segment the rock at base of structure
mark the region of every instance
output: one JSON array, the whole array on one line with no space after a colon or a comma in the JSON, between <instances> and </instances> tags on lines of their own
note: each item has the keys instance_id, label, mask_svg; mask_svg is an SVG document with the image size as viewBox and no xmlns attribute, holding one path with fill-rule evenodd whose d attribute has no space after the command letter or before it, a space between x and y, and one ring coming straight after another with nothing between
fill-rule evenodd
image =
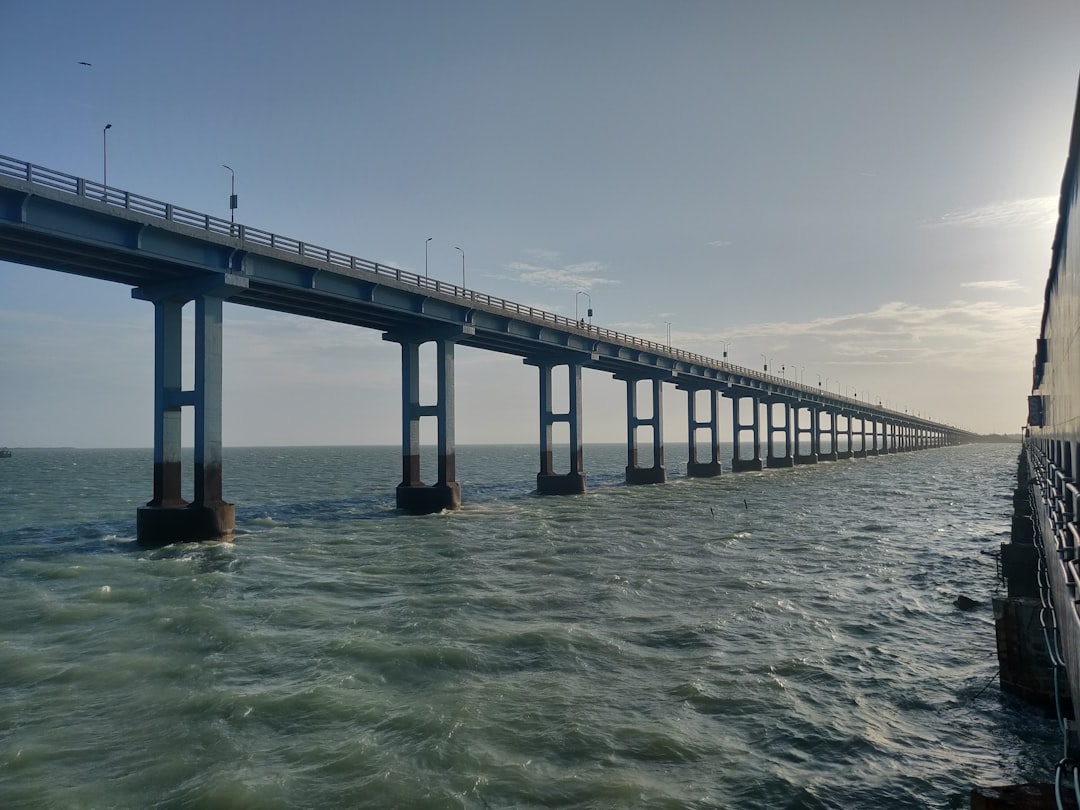
<instances>
[{"instance_id":1,"label":"rock at base of structure","mask_svg":"<svg viewBox=\"0 0 1080 810\"><path fill-rule=\"evenodd\" d=\"M970 810L1056 810L1057 806L1055 799L1053 785L1048 783L1029 783L1025 784L993 787L982 787L973 789L970 798ZM1071 795L1072 790L1066 792L1064 807L1068 810L1076 810L1076 804Z\"/></svg>"}]
</instances>

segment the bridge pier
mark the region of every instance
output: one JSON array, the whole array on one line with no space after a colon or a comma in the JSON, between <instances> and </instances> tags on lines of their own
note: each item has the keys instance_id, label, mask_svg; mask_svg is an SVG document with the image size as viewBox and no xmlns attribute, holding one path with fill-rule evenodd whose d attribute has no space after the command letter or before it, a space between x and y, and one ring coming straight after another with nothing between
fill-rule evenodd
<instances>
[{"instance_id":1,"label":"bridge pier","mask_svg":"<svg viewBox=\"0 0 1080 810\"><path fill-rule=\"evenodd\" d=\"M662 434L662 381L658 378L650 379L652 399L652 415L649 419L638 416L637 385L641 378L631 378L616 376L616 379L624 379L627 387L627 465L625 469L625 482L632 485L662 483L666 480ZM647 427L651 429L653 448L652 456L653 462L652 467L640 468L637 435L637 427Z\"/></svg>"},{"instance_id":2,"label":"bridge pier","mask_svg":"<svg viewBox=\"0 0 1080 810\"><path fill-rule=\"evenodd\" d=\"M794 426L794 437L795 441L794 464L799 465L814 464L818 462L818 446L817 432L815 428L817 417L814 407L808 404L806 405L796 404L794 408L795 421ZM809 437L809 453L803 455L800 450L804 435ZM805 410L810 418L810 425L806 428L802 428L802 415Z\"/></svg>"},{"instance_id":3,"label":"bridge pier","mask_svg":"<svg viewBox=\"0 0 1080 810\"><path fill-rule=\"evenodd\" d=\"M864 458L868 455L866 437L866 420L865 415L860 415L859 418L860 429L859 433L860 437L860 445L859 449L853 451L853 457L857 459Z\"/></svg>"},{"instance_id":4,"label":"bridge pier","mask_svg":"<svg viewBox=\"0 0 1080 810\"><path fill-rule=\"evenodd\" d=\"M867 450L867 456L876 456L879 454L878 443L878 422L876 417L870 419L871 437L871 446ZM864 426L866 420L864 416Z\"/></svg>"},{"instance_id":5,"label":"bridge pier","mask_svg":"<svg viewBox=\"0 0 1080 810\"><path fill-rule=\"evenodd\" d=\"M848 460L854 457L853 442L852 417L848 414L839 413L833 416L834 421L841 416L845 419L845 427L846 445L844 450L837 450L837 458L840 460Z\"/></svg>"},{"instance_id":6,"label":"bridge pier","mask_svg":"<svg viewBox=\"0 0 1080 810\"><path fill-rule=\"evenodd\" d=\"M822 461L834 461L838 458L836 445L837 441L836 418L836 414L830 411L826 408L822 408L816 411L816 421L818 437L818 459ZM825 429L822 417L828 416L829 420L829 425L828 432L830 439L829 452L821 452L821 436L825 433Z\"/></svg>"},{"instance_id":7,"label":"bridge pier","mask_svg":"<svg viewBox=\"0 0 1080 810\"><path fill-rule=\"evenodd\" d=\"M583 468L583 451L581 425L581 363L574 360L559 362L555 361L526 359L526 364L535 365L539 368L540 430L540 470L537 475L537 490L540 495L552 495L579 494L586 492L586 478ZM567 422L569 426L570 456L570 470L564 474L556 474L553 468L552 427L555 422ZM566 365L569 384L569 399L567 413L554 413L552 402L552 370L559 365Z\"/></svg>"},{"instance_id":8,"label":"bridge pier","mask_svg":"<svg viewBox=\"0 0 1080 810\"><path fill-rule=\"evenodd\" d=\"M223 500L222 442L222 300L247 288L247 279L230 275L205 276L193 282L168 282L131 291L133 298L153 302L155 309L154 481L153 498L136 512L136 540L141 546L158 547L177 542L191 542L228 538L235 526L235 506ZM182 498L181 439L181 413L184 406L194 407L194 474L192 503ZM195 385L192 391L182 391L182 311L185 303L195 300L195 328L194 351Z\"/></svg>"},{"instance_id":9,"label":"bridge pier","mask_svg":"<svg viewBox=\"0 0 1080 810\"><path fill-rule=\"evenodd\" d=\"M719 445L719 404L720 392L715 389L705 389L685 388L688 399L688 454L687 477L715 477L722 473ZM701 429L709 431L710 462L698 462L697 447L697 431ZM709 421L698 421L696 395L699 390L707 391L709 398Z\"/></svg>"},{"instance_id":10,"label":"bridge pier","mask_svg":"<svg viewBox=\"0 0 1080 810\"><path fill-rule=\"evenodd\" d=\"M766 466L770 468L785 468L794 466L795 461L792 451L792 405L786 400L766 400L767 446ZM776 432L782 432L784 441L784 453L781 457L775 454L775 436ZM775 409L777 405L781 406L784 416L782 426L777 426L775 422Z\"/></svg>"},{"instance_id":11,"label":"bridge pier","mask_svg":"<svg viewBox=\"0 0 1080 810\"><path fill-rule=\"evenodd\" d=\"M468 330L445 332L419 333L411 335L388 333L382 339L399 343L401 347L402 393L402 478L395 491L397 508L416 514L426 514L461 508L460 486L456 480L456 456L454 430L455 411L454 354L456 340ZM429 486L421 480L420 419L425 416L437 418L437 481ZM420 404L420 346L427 342L434 342L436 347L437 387L435 405Z\"/></svg>"},{"instance_id":12,"label":"bridge pier","mask_svg":"<svg viewBox=\"0 0 1080 810\"><path fill-rule=\"evenodd\" d=\"M731 467L734 472L749 471L759 471L765 468L760 455L760 398L755 394L741 393L735 390L725 395L732 399L733 432L734 449ZM752 438L753 458L745 459L741 457L741 438L744 431L750 431ZM743 399L750 399L752 403L752 417L749 423L743 424L741 419L740 406Z\"/></svg>"}]
</instances>

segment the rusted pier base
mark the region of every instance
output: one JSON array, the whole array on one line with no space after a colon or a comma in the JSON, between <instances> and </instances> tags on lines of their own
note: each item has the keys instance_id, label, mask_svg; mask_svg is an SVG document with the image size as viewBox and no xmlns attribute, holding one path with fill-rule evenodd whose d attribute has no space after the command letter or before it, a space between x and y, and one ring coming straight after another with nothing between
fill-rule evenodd
<instances>
[{"instance_id":1,"label":"rusted pier base","mask_svg":"<svg viewBox=\"0 0 1080 810\"><path fill-rule=\"evenodd\" d=\"M542 495L564 495L581 494L586 492L586 475L582 472L572 472L563 474L537 473L537 492Z\"/></svg>"},{"instance_id":2,"label":"rusted pier base","mask_svg":"<svg viewBox=\"0 0 1080 810\"><path fill-rule=\"evenodd\" d=\"M396 502L397 508L416 514L428 514L440 512L444 510L455 510L461 507L460 485L456 482L430 485L418 484L399 484L396 489Z\"/></svg>"},{"instance_id":3,"label":"rusted pier base","mask_svg":"<svg viewBox=\"0 0 1080 810\"><path fill-rule=\"evenodd\" d=\"M136 532L139 545L150 548L158 548L178 542L196 542L226 539L231 535L235 527L235 506L230 503L220 502L216 504L208 504L165 507L145 506L137 509Z\"/></svg>"}]
</instances>

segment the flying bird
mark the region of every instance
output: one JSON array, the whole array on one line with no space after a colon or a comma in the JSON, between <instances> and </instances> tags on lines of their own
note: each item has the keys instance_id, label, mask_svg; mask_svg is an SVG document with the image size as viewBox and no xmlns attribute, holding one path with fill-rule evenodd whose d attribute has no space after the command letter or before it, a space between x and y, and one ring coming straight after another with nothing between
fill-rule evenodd
<instances>
[{"instance_id":1,"label":"flying bird","mask_svg":"<svg viewBox=\"0 0 1080 810\"><path fill-rule=\"evenodd\" d=\"M92 66L92 63L85 61L79 61L78 64L81 65L88 66Z\"/></svg>"}]
</instances>

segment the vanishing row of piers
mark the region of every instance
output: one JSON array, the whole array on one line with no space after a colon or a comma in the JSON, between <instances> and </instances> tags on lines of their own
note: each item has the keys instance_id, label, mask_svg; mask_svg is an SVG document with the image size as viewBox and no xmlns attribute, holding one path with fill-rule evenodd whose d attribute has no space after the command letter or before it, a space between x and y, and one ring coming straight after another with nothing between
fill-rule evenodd
<instances>
[{"instance_id":1,"label":"vanishing row of piers","mask_svg":"<svg viewBox=\"0 0 1080 810\"><path fill-rule=\"evenodd\" d=\"M402 476L395 493L398 508L422 514L461 506L455 464L455 349L460 345L514 355L538 369L539 461L536 490L545 495L582 493L587 488L582 435L582 369L607 372L626 383L627 483L661 483L668 477L664 466L662 385L670 384L687 393L689 477L720 475L721 399L731 400L732 471L758 470L953 445L974 437L958 428L597 326L405 271L0 156L0 260L126 284L135 298L154 305L154 496L137 514L137 537L147 545L227 536L235 523L234 506L224 500L222 445L222 333L225 302L374 329L401 348ZM182 498L181 416L184 407L194 410L193 500ZM421 481L420 420L435 419L438 453L435 482ZM194 387L183 390L182 309L194 305ZM569 469L555 469L554 428L565 423L569 438ZM436 378L434 401L421 402L421 380L425 373ZM554 405L555 374L566 373L566 405ZM421 346L434 344L434 370L421 369ZM641 438L650 445L645 463L638 457Z\"/></svg>"}]
</instances>

